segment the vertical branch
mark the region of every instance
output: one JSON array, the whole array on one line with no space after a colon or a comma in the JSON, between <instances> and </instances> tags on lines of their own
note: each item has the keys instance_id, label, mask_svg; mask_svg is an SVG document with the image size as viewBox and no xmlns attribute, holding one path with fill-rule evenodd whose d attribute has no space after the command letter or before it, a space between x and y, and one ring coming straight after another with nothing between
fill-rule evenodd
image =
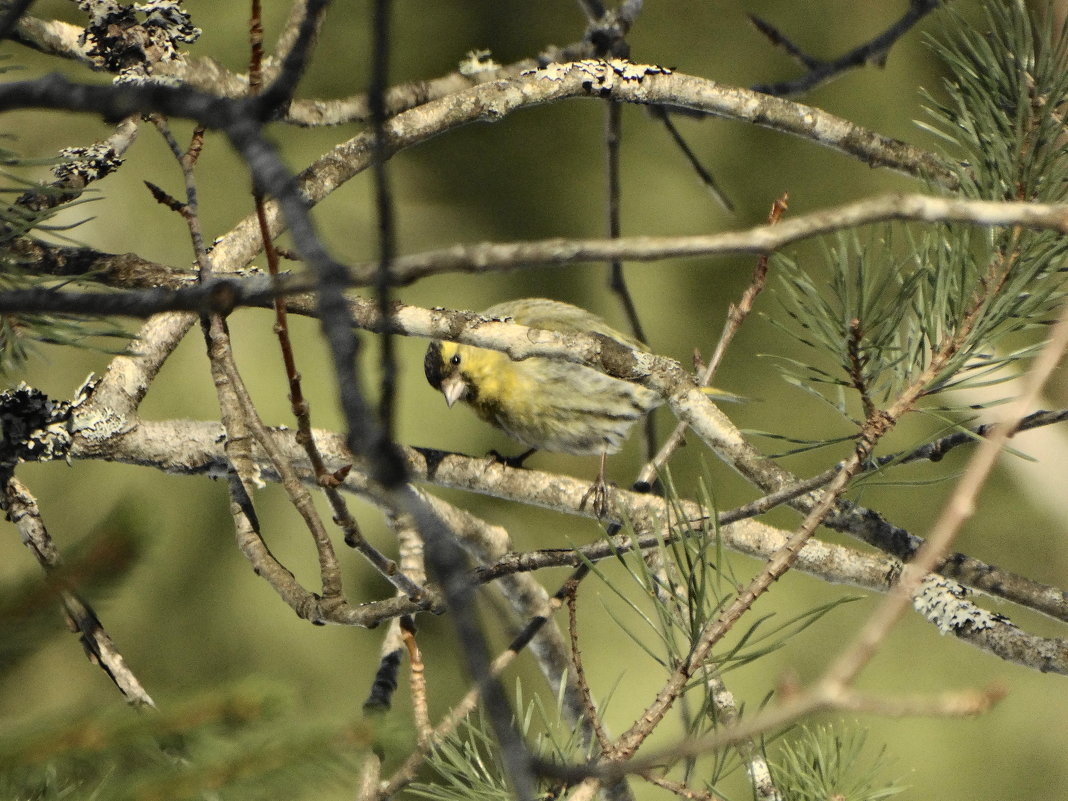
<instances>
[{"instance_id":1,"label":"vertical branch","mask_svg":"<svg viewBox=\"0 0 1068 801\"><path fill-rule=\"evenodd\" d=\"M263 80L262 64L263 60L263 34L261 0L252 0L249 29L250 55L250 62L248 76L250 94L257 94L262 86Z\"/></svg>"},{"instance_id":2,"label":"vertical branch","mask_svg":"<svg viewBox=\"0 0 1068 801\"><path fill-rule=\"evenodd\" d=\"M755 798L759 801L782 801L782 796L774 783L769 766L760 745L755 737L741 739L735 744L735 748L744 765L753 787ZM724 682L721 676L709 669L705 679L711 701L711 706L721 723L728 725L736 724L740 717L739 711L733 695Z\"/></svg>"},{"instance_id":3,"label":"vertical branch","mask_svg":"<svg viewBox=\"0 0 1068 801\"><path fill-rule=\"evenodd\" d=\"M857 392L861 400L865 416L869 417L874 413L875 404L870 394L866 368L868 360L863 351L864 330L861 321L854 317L848 324L848 338L846 343L847 355L849 366L849 377L852 385Z\"/></svg>"},{"instance_id":4,"label":"vertical branch","mask_svg":"<svg viewBox=\"0 0 1068 801\"><path fill-rule=\"evenodd\" d=\"M606 129L605 134L606 154L608 231L609 238L618 239L621 235L621 187L620 172L621 114L622 108L618 103L608 102L606 109ZM613 260L610 265L609 285L611 290L616 293L620 300L634 336L642 342L646 342L645 333L641 325L633 299L626 284L621 260Z\"/></svg>"},{"instance_id":5,"label":"vertical branch","mask_svg":"<svg viewBox=\"0 0 1068 801\"><path fill-rule=\"evenodd\" d=\"M608 237L617 240L621 235L621 200L620 155L622 108L618 103L608 102L606 107L605 138L607 191ZM610 263L609 288L620 300L634 336L644 343L646 338L637 310L624 277L622 261L617 259ZM643 460L648 461L655 452L655 434L654 413L650 412L643 420Z\"/></svg>"},{"instance_id":6,"label":"vertical branch","mask_svg":"<svg viewBox=\"0 0 1068 801\"><path fill-rule=\"evenodd\" d=\"M385 131L386 112L385 95L389 61L390 15L390 0L374 0L372 26L373 43L372 48L371 83L368 96L372 123L374 156L372 162L376 214L378 223L379 263L375 287L383 328L379 336L382 374L379 407L382 438L392 440L397 377L394 341L390 328L391 311L390 268L395 251L395 229L394 212L386 165L389 152Z\"/></svg>"}]
</instances>

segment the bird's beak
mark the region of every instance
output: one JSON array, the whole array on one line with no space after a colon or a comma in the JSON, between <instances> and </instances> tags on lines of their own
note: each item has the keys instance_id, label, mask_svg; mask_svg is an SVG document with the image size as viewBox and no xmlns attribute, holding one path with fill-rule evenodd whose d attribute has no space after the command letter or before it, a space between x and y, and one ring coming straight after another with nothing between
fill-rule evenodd
<instances>
[{"instance_id":1,"label":"bird's beak","mask_svg":"<svg viewBox=\"0 0 1068 801\"><path fill-rule=\"evenodd\" d=\"M449 376L442 380L440 390L444 396L448 406L450 408L458 401L463 399L466 395L468 390L468 385L458 373Z\"/></svg>"}]
</instances>

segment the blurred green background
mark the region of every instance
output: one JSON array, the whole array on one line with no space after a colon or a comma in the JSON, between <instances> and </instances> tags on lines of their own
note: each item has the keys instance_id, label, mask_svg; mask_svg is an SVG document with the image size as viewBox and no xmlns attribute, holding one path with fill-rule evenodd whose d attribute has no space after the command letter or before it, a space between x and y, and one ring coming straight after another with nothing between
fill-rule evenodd
<instances>
[{"instance_id":1,"label":"blurred green background","mask_svg":"<svg viewBox=\"0 0 1068 801\"><path fill-rule=\"evenodd\" d=\"M92 601L133 669L161 705L192 691L256 676L290 688L299 717L337 723L357 716L373 677L381 635L374 631L316 628L300 621L248 567L234 546L224 485L119 464L27 465L17 473L38 496L46 522L61 548L119 526L144 543L144 559L118 591ZM516 113L498 124L469 126L397 155L390 164L401 254L463 242L604 234L603 107L586 99ZM914 797L1060 799L1068 785L1065 680L1006 664L945 637L912 616L900 626L860 686L882 692L935 692L1005 682L1011 693L992 713L973 720L863 719L875 743L886 742ZM661 126L639 107L623 108L623 232L630 235L708 233L762 223L773 200L789 191L791 215L888 191L920 189L915 182L792 138L729 121L677 119L677 125L738 208L733 217L711 200ZM751 28L745 13L762 15L814 55L838 54L886 27L907 5L836 0L744 2L649 2L630 36L634 59L741 86L793 77L799 69ZM580 38L585 23L573 0L434 2L396 1L391 83L444 76L472 49L486 48L505 64ZM68 235L105 251L127 252L183 268L192 257L181 219L150 200L143 179L180 195L182 178L156 133L145 125L123 169L97 186L93 203L65 212L62 222L84 221ZM1056 586L1068 586L1068 527L1059 490L1043 490L1023 460L1007 460L957 544L963 552ZM687 362L694 347L709 355L721 330L726 307L745 287L754 259L721 257L628 265L627 276L653 349ZM740 427L815 438L848 433L826 408L783 381L768 354L805 358L804 350L757 315L741 330L716 383L755 400L726 410ZM941 72L916 30L895 47L885 68L853 71L803 100L878 131L932 148L937 142L912 122L923 117L918 87L938 91ZM545 295L585 306L624 326L601 265L582 265L485 276L442 276L397 292L406 303L476 309L513 297ZM110 681L86 663L74 638L60 633L0 690L0 726L120 703ZM592 578L580 594L587 669L599 698L619 684L607 713L610 730L624 730L658 687L660 674L605 613L621 604ZM464 409L448 410L422 377L423 341L400 341L401 375L397 432L402 442L476 454L515 446ZM756 706L786 670L812 680L873 608L871 598L839 609L776 654L727 678L739 701ZM300 97L334 98L360 91L368 82L368 2L336 3ZM201 338L194 330L167 364L142 407L147 419L218 416ZM268 313L244 312L231 318L238 358L265 420L290 423L284 380ZM247 174L219 136L209 134L198 172L206 236L215 238L251 212ZM345 262L372 259L376 251L370 182L361 174L314 210L315 221L335 255ZM519 549L584 543L598 536L593 524L455 492L441 495L510 530ZM98 118L18 111L0 117L0 129L24 155L44 156L109 135ZM247 61L245 4L191 0L186 5L205 34L189 51L243 72ZM10 375L61 399L109 362L106 353L42 347L23 375ZM952 483L866 487L861 500L919 535L926 533ZM312 587L316 565L301 526L277 487L256 496L271 549ZM447 619L420 620L434 715L442 713L462 687ZM317 426L337 428L334 388L315 323L296 320L301 368ZM682 493L692 495L704 476L723 508L753 497L750 489L693 441L672 467ZM353 125L317 130L275 126L272 136L295 171L362 128ZM845 590L791 574L757 605L757 612L787 615L841 596ZM4 76L12 80L58 69L85 80L106 79L5 42L0 49L26 70ZM0 543L0 581L35 575L37 567L10 525ZM1020 449L1050 448L1038 473L1064 476L1062 431L1043 431L1020 438ZM353 599L381 598L389 590L345 550L347 589ZM596 460L541 454L531 466L592 477ZM636 440L610 462L611 478L625 485L640 465ZM374 511L355 503L366 533L390 555L395 547ZM961 470L965 455L955 453L938 466L911 468L906 476L921 481ZM786 461L801 476L822 470L842 454L822 452ZM938 425L918 416L893 436L898 447L915 443ZM80 21L71 2L44 0L33 5L34 15ZM1045 636L1063 636L1051 622L1004 608L1023 627ZM266 2L268 43L277 35L289 3ZM516 671L533 687L544 687L526 658ZM744 580L760 565L738 557L734 568ZM758 301L761 312L778 313L771 291ZM407 703L402 687L396 715L403 730ZM780 511L771 521L789 527L796 518ZM540 576L551 592L564 573ZM188 138L189 124L173 122L180 142ZM920 29L935 32L942 23L936 13ZM1064 406L1063 379L1049 403ZM658 413L658 430L670 430L669 413ZM817 248L803 245L790 251L809 258ZM367 358L367 387L374 388L375 374Z\"/></svg>"}]
</instances>

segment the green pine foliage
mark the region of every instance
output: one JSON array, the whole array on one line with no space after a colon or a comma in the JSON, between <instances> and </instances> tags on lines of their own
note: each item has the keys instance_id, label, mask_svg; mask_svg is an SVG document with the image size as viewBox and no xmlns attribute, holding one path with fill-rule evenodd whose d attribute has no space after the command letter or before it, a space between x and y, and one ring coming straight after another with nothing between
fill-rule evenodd
<instances>
[{"instance_id":1,"label":"green pine foliage","mask_svg":"<svg viewBox=\"0 0 1068 801\"><path fill-rule=\"evenodd\" d=\"M413 784L408 788L411 795L436 801L509 801L514 798L493 732L484 716L473 713L462 721L455 731L440 740L433 748L427 760L430 776ZM557 698L555 707L549 707L537 696L525 702L521 685L517 685L515 708L524 711L522 719L517 720L518 728L531 747L533 753L544 761L559 764L572 764L589 760L594 756L594 743L584 743L581 728L564 723L562 696ZM557 797L561 788L546 778L541 788L541 798Z\"/></svg>"},{"instance_id":2,"label":"green pine foliage","mask_svg":"<svg viewBox=\"0 0 1068 801\"><path fill-rule=\"evenodd\" d=\"M854 724L841 723L834 726L826 725L801 728L778 743L778 759L771 764L773 777L785 801L877 801L897 795L907 789L902 785L880 779L887 765L884 747L872 758L863 753L868 733Z\"/></svg>"},{"instance_id":3,"label":"green pine foliage","mask_svg":"<svg viewBox=\"0 0 1068 801\"><path fill-rule=\"evenodd\" d=\"M999 227L984 229L960 225L931 226L879 226L875 231L841 233L825 248L822 263L812 264L784 254L775 259L785 320L775 322L810 348L812 358L781 362L789 380L821 392L840 413L856 425L860 411L886 407L917 381L928 398L950 389L1005 380L1013 376L1040 345L1046 327L1065 295L1062 267L1068 244L1058 232ZM1068 38L1047 24L1035 24L1011 2L986 6L988 27L979 30L966 24L948 8L947 36L930 41L949 71L940 100L928 93L929 129L939 132L960 183L959 194L965 198L1059 203L1068 198L1068 142L1062 132L1068 100Z\"/></svg>"},{"instance_id":4,"label":"green pine foliage","mask_svg":"<svg viewBox=\"0 0 1068 801\"><path fill-rule=\"evenodd\" d=\"M58 189L25 180L12 171L45 164L54 166L62 162L25 158L12 149L0 149L0 182L0 291L34 288L57 291L74 284L83 287L94 287L93 275L59 278L35 274L20 253L18 242L25 238L62 235L70 226L56 226L49 223L60 209L87 202L86 198L71 201ZM120 326L105 320L68 315L21 312L0 315L0 375L13 373L26 363L38 345L47 344L96 348L111 351L102 344L101 338L128 339L129 333ZM30 196L38 199L51 198L47 203L28 202Z\"/></svg>"},{"instance_id":5,"label":"green pine foliage","mask_svg":"<svg viewBox=\"0 0 1068 801\"><path fill-rule=\"evenodd\" d=\"M858 426L869 407L885 407L917 380L929 398L953 388L1004 379L1033 353L1065 291L1060 269L1068 243L1056 233L944 225L882 227L871 233L847 232L825 245L821 263L813 265L786 254L775 257L785 329L807 346L813 358L781 362L787 378L818 393L847 421ZM371 743L373 733L356 724L341 732L296 724L276 688L238 687L213 691L158 712L70 716L0 732L0 797L28 801L59 799L307 798L319 783L355 784L354 756ZM1068 192L1068 142L1063 125L1068 103L1068 37L1031 23L1017 3L989 3L984 31L950 22L948 38L931 41L950 71L940 96L929 95L930 129L940 132L959 179L962 197L1063 203ZM739 584L711 521L684 521L688 537L655 548L649 559L632 552L590 568L625 608L618 627L649 660L644 665L661 673L685 658L701 628L730 602ZM876 801L903 791L881 780L883 757L864 757L865 733L851 726L805 728L776 742L773 770L776 786L789 801ZM432 750L426 779L408 792L433 801L502 801L512 796L491 730L476 715ZM724 722L712 697L718 676L750 665L831 612L845 598L780 619L750 616L689 686L679 725L694 737L708 735ZM18 588L0 589L0 681L10 680L19 662L51 639L56 594ZM0 318L0 372L19 365L34 342L80 343L88 336L115 331L88 327L82 320L45 315L10 315ZM562 763L583 762L596 754L557 710L546 710L537 700L515 706L526 711L518 726L541 758ZM8 246L46 226L50 212L30 212L15 202L0 202L0 288L39 286L42 279L26 275ZM735 750L708 756L702 764L708 790L742 766ZM15 167L26 163L7 150L0 157ZM715 502L707 491L701 501L711 510ZM559 790L546 780L546 796Z\"/></svg>"},{"instance_id":6,"label":"green pine foliage","mask_svg":"<svg viewBox=\"0 0 1068 801\"><path fill-rule=\"evenodd\" d=\"M204 692L191 698L166 704L166 709L131 716L128 710L117 708L8 728L0 737L0 797L20 801L46 801L75 798L115 801L162 801L209 798L222 800L306 798L316 789L348 782L355 770L351 754L370 741L371 731L359 725L345 730L328 730L294 721L290 694L278 687L249 683Z\"/></svg>"}]
</instances>

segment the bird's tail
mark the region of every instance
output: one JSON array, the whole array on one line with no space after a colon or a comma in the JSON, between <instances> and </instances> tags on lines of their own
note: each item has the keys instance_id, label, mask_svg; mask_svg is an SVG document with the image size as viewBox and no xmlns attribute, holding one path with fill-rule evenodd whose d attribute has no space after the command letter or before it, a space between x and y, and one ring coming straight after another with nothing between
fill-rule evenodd
<instances>
[{"instance_id":1,"label":"bird's tail","mask_svg":"<svg viewBox=\"0 0 1068 801\"><path fill-rule=\"evenodd\" d=\"M749 399L744 396L739 395L714 387L701 387L702 392L712 400L726 402L747 402Z\"/></svg>"}]
</instances>

